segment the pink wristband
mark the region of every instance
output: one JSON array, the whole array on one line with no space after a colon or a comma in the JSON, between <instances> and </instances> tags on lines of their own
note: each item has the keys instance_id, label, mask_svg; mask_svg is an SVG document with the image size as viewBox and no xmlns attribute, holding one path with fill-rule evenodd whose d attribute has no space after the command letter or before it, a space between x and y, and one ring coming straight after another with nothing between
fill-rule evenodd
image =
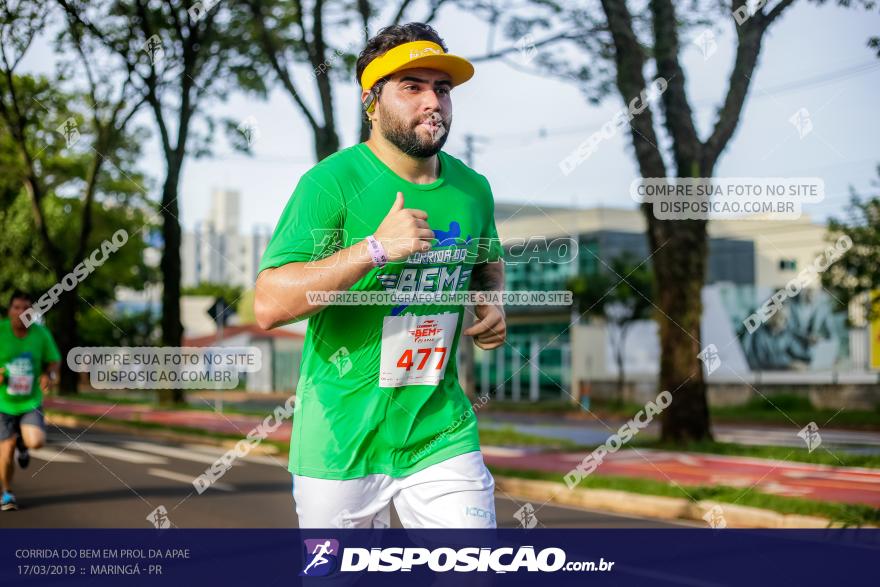
<instances>
[{"instance_id":1,"label":"pink wristband","mask_svg":"<svg viewBox=\"0 0 880 587\"><path fill-rule=\"evenodd\" d=\"M373 235L368 235L366 239L373 264L378 267L384 266L388 261L387 255L383 246Z\"/></svg>"}]
</instances>

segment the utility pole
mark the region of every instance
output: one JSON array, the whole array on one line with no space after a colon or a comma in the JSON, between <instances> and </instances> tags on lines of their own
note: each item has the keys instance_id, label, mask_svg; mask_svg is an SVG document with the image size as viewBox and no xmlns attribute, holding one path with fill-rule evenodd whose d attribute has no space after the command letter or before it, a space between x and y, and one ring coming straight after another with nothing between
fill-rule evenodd
<instances>
[{"instance_id":1,"label":"utility pole","mask_svg":"<svg viewBox=\"0 0 880 587\"><path fill-rule=\"evenodd\" d=\"M483 136L470 133L464 134L465 148L464 158L467 165L472 168L474 164L474 157L476 150L476 143L480 141L487 142L489 139Z\"/></svg>"}]
</instances>

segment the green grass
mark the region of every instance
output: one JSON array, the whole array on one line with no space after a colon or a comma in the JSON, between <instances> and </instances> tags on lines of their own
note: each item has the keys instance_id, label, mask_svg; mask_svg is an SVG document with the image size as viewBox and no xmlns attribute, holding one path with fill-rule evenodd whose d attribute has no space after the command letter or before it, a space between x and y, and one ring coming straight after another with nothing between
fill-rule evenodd
<instances>
[{"instance_id":1,"label":"green grass","mask_svg":"<svg viewBox=\"0 0 880 587\"><path fill-rule=\"evenodd\" d=\"M128 405L154 405L156 403L143 398L125 397L116 395L112 396L96 393L84 393L80 392L76 394L64 395L56 395L52 397L56 399L95 402L116 403Z\"/></svg>"},{"instance_id":2,"label":"green grass","mask_svg":"<svg viewBox=\"0 0 880 587\"><path fill-rule=\"evenodd\" d=\"M526 446L531 447L554 448L568 450L575 450L583 447L576 443L566 439L559 439L518 432L514 427L509 425L500 428L484 429L479 430L480 441L482 445L503 446Z\"/></svg>"},{"instance_id":3,"label":"green grass","mask_svg":"<svg viewBox=\"0 0 880 587\"><path fill-rule=\"evenodd\" d=\"M792 420L802 427L813 420L820 426L873 430L880 429L880 407L874 410L842 409L815 409L807 398L801 395L783 393L768 396L770 401L759 396L740 406L710 407L710 413L714 423L743 423L792 425ZM506 413L556 414L561 415L582 412L581 408L567 401L518 402L493 400L483 409L487 412ZM600 418L616 418L627 419L645 407L641 405L629 402L597 400L593 399L589 410Z\"/></svg>"},{"instance_id":4,"label":"green grass","mask_svg":"<svg viewBox=\"0 0 880 587\"><path fill-rule=\"evenodd\" d=\"M765 494L755 489L742 489L724 486L680 486L655 480L598 475L590 475L581 481L578 488L617 490L640 494L691 499L696 501L709 500L725 503L765 509L784 514L793 514L823 517L848 526L875 525L880 523L880 509L860 504L842 504ZM562 489L567 489L559 474L546 472L512 469L490 466L489 468L494 475L558 482Z\"/></svg>"},{"instance_id":5,"label":"green grass","mask_svg":"<svg viewBox=\"0 0 880 587\"><path fill-rule=\"evenodd\" d=\"M808 398L801 395L783 394L770 395L767 399L759 396L754 397L747 403L741 406L715 407L710 410L714 422L750 422L793 426L792 420L800 426L804 426L813 420L821 427L842 427L872 429L880 428L880 407L874 410L845 410L818 409L813 407Z\"/></svg>"},{"instance_id":6,"label":"green grass","mask_svg":"<svg viewBox=\"0 0 880 587\"><path fill-rule=\"evenodd\" d=\"M759 445L755 446L709 441L696 442L683 445L677 445L665 444L658 441L637 441L632 444L638 448L649 448L720 455L739 456L801 462L815 464L838 466L880 468L880 455L870 455L854 454L836 450L826 450L820 446L811 453L807 451L806 447L787 447Z\"/></svg>"},{"instance_id":7,"label":"green grass","mask_svg":"<svg viewBox=\"0 0 880 587\"><path fill-rule=\"evenodd\" d=\"M487 412L518 413L541 413L554 414L577 413L582 409L570 401L562 401L558 400L533 402L525 401L514 401L493 399L480 409Z\"/></svg>"},{"instance_id":8,"label":"green grass","mask_svg":"<svg viewBox=\"0 0 880 587\"><path fill-rule=\"evenodd\" d=\"M710 413L713 423L740 423L777 424L787 426L794 426L793 421L802 427L812 421L817 423L820 427L840 427L858 429L880 429L880 407L874 410L838 409L818 409L813 407L809 399L803 395L792 393L774 393L766 398L759 396L752 397L746 404L738 406L716 407L710 406ZM616 401L594 401L590 409L600 417L610 417L629 418L644 407L638 404Z\"/></svg>"}]
</instances>

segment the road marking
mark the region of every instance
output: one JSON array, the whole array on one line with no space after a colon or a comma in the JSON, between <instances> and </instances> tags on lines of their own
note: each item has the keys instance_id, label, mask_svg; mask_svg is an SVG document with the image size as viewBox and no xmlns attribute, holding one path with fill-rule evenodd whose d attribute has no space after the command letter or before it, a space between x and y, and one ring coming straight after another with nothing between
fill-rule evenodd
<instances>
[{"instance_id":1,"label":"road marking","mask_svg":"<svg viewBox=\"0 0 880 587\"><path fill-rule=\"evenodd\" d=\"M128 450L115 448L89 442L77 441L72 443L72 448L78 449L97 456L101 456L136 464L168 464L167 459L162 457Z\"/></svg>"},{"instance_id":2,"label":"road marking","mask_svg":"<svg viewBox=\"0 0 880 587\"><path fill-rule=\"evenodd\" d=\"M195 451L161 445L142 442L125 442L123 446L136 450L157 454L163 456L184 460L206 464L213 464L218 458L206 454Z\"/></svg>"},{"instance_id":3,"label":"road marking","mask_svg":"<svg viewBox=\"0 0 880 587\"><path fill-rule=\"evenodd\" d=\"M148 474L165 479L182 482L192 486L194 478L187 475L162 469L150 468L148 470ZM216 482L210 485L210 487L223 491L229 492L236 491L234 487L226 483Z\"/></svg>"},{"instance_id":4,"label":"road marking","mask_svg":"<svg viewBox=\"0 0 880 587\"><path fill-rule=\"evenodd\" d=\"M276 467L287 467L287 463L288 459L282 455L271 456L265 455L249 454L245 457L241 457L241 460ZM204 445L198 445L186 444L186 448L215 456L215 460L223 455L231 449L220 447ZM238 456L235 460L239 460Z\"/></svg>"},{"instance_id":5,"label":"road marking","mask_svg":"<svg viewBox=\"0 0 880 587\"><path fill-rule=\"evenodd\" d=\"M211 455L218 457L225 453L228 449L212 445L188 444L183 445L188 449Z\"/></svg>"},{"instance_id":6,"label":"road marking","mask_svg":"<svg viewBox=\"0 0 880 587\"><path fill-rule=\"evenodd\" d=\"M40 448L42 449L30 449L29 452L32 457L49 462L68 463L83 463L83 458L66 452L56 451Z\"/></svg>"}]
</instances>

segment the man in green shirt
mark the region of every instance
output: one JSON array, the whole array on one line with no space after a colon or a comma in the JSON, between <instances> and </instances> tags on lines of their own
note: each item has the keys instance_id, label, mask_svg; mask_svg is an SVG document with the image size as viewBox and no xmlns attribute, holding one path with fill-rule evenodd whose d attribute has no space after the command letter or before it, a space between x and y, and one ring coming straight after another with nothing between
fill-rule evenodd
<instances>
[{"instance_id":1,"label":"man in green shirt","mask_svg":"<svg viewBox=\"0 0 880 587\"><path fill-rule=\"evenodd\" d=\"M11 296L7 319L0 321L0 483L2 490L0 501L0 511L17 510L17 503L11 487L13 477L15 452L18 447L18 464L24 469L29 463L28 448L40 448L45 442L45 425L41 410L42 396L57 379L57 371L61 357L51 333L42 325L33 323L27 328L20 317L31 307L32 298L24 292L16 291Z\"/></svg>"},{"instance_id":2,"label":"man in green shirt","mask_svg":"<svg viewBox=\"0 0 880 587\"><path fill-rule=\"evenodd\" d=\"M505 316L502 304L474 305L477 323L462 332L463 306L459 303L345 305L316 301L307 293L332 291L446 293L503 289L504 279L502 252L495 228L493 195L487 179L441 149L451 129L451 89L473 77L473 65L449 53L435 29L420 23L386 27L370 40L356 62L364 109L371 125L370 140L330 155L302 176L279 221L261 261L256 285L255 312L258 323L267 329L309 317L294 415L289 464L300 527L388 527L392 500L405 527L495 527L494 481L482 461L474 410L458 382L456 355L460 334L472 336L475 344L488 351L505 343Z\"/></svg>"}]
</instances>

